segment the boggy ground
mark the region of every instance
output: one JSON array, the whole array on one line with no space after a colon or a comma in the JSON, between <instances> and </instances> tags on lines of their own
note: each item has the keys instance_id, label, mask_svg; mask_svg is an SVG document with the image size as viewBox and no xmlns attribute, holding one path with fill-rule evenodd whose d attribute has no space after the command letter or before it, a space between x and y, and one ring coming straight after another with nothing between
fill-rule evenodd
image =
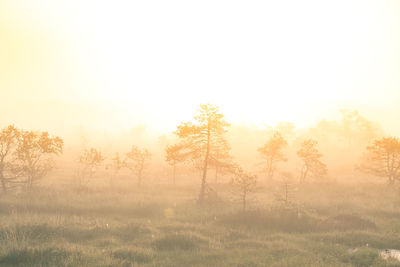
<instances>
[{"instance_id":1,"label":"boggy ground","mask_svg":"<svg viewBox=\"0 0 400 267\"><path fill-rule=\"evenodd\" d=\"M400 249L400 190L383 185L366 184L362 185L333 184L308 184L299 186L293 201L297 203L296 208L289 208L274 200L278 188L274 186L262 186L252 198L248 212L241 212L239 203L235 202L227 184L215 186L221 198L203 206L196 205L197 185L147 185L137 189L133 183L110 188L106 186L82 190L63 187L39 187L30 192L10 192L0 197L0 266L400 266L395 259L383 260L378 253L383 249Z\"/></svg>"}]
</instances>

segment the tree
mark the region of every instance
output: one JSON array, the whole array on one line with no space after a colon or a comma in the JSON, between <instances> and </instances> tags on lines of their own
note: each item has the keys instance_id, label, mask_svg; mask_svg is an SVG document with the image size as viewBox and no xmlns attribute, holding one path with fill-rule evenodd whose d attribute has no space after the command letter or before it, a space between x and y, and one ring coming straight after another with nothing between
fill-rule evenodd
<instances>
[{"instance_id":1,"label":"tree","mask_svg":"<svg viewBox=\"0 0 400 267\"><path fill-rule=\"evenodd\" d=\"M232 184L234 188L235 194L236 192L239 196L242 205L242 209L244 213L246 210L249 194L253 193L256 188L257 182L257 176L246 173L242 168L238 167L236 167L232 181Z\"/></svg>"},{"instance_id":2,"label":"tree","mask_svg":"<svg viewBox=\"0 0 400 267\"><path fill-rule=\"evenodd\" d=\"M396 180L400 180L400 143L398 138L392 137L385 137L374 141L374 143L366 148L367 152L364 156L364 161L361 166L361 170L379 177L386 177L389 184L394 184Z\"/></svg>"},{"instance_id":3,"label":"tree","mask_svg":"<svg viewBox=\"0 0 400 267\"><path fill-rule=\"evenodd\" d=\"M184 160L184 157L181 152L182 151L182 147L180 145L176 144L174 145L170 145L166 147L166 162L173 167L173 183L175 186L176 178L176 165Z\"/></svg>"},{"instance_id":4,"label":"tree","mask_svg":"<svg viewBox=\"0 0 400 267\"><path fill-rule=\"evenodd\" d=\"M281 172L280 175L280 185L278 188L278 190L275 195L277 201L281 201L284 204L285 208L296 206L295 203L297 189L294 181L293 176L290 172Z\"/></svg>"},{"instance_id":5,"label":"tree","mask_svg":"<svg viewBox=\"0 0 400 267\"><path fill-rule=\"evenodd\" d=\"M285 139L289 141L293 141L294 137L295 137L296 133L295 125L291 122L278 122L276 126L274 127L275 131L279 132L283 137Z\"/></svg>"},{"instance_id":6,"label":"tree","mask_svg":"<svg viewBox=\"0 0 400 267\"><path fill-rule=\"evenodd\" d=\"M8 184L14 177L6 177L5 171L9 169L11 162L10 158L15 151L18 142L20 131L11 125L2 129L0 132L0 179L3 192L6 192Z\"/></svg>"},{"instance_id":7,"label":"tree","mask_svg":"<svg viewBox=\"0 0 400 267\"><path fill-rule=\"evenodd\" d=\"M191 122L182 123L178 128L175 134L179 137L182 154L186 161L198 162L202 163L201 167L202 174L201 185L198 199L199 203L203 203L205 199L206 188L207 184L207 172L212 158L216 158L216 153L217 149L225 140L224 135L227 131L226 129L229 125L224 119L224 115L220 113L217 106L209 104L200 105L198 114L194 118L194 124Z\"/></svg>"},{"instance_id":8,"label":"tree","mask_svg":"<svg viewBox=\"0 0 400 267\"><path fill-rule=\"evenodd\" d=\"M259 148L258 151L265 160L265 168L268 180L272 180L273 177L279 163L281 162L285 162L288 160L282 152L283 148L287 146L287 142L282 136L279 132L275 132L265 144L264 146Z\"/></svg>"},{"instance_id":9,"label":"tree","mask_svg":"<svg viewBox=\"0 0 400 267\"><path fill-rule=\"evenodd\" d=\"M136 177L138 182L138 186L141 186L145 167L146 167L147 162L151 157L151 156L150 152L146 149L141 149L135 146L132 146L131 151L126 154L126 157L124 161L124 166L133 172Z\"/></svg>"},{"instance_id":10,"label":"tree","mask_svg":"<svg viewBox=\"0 0 400 267\"><path fill-rule=\"evenodd\" d=\"M85 149L80 157L79 162L83 165L83 169L82 169L80 174L78 174L79 184L81 187L85 182L86 178L92 179L96 169L96 167L100 166L104 160L102 153L98 150L94 148L89 148L91 149Z\"/></svg>"},{"instance_id":11,"label":"tree","mask_svg":"<svg viewBox=\"0 0 400 267\"><path fill-rule=\"evenodd\" d=\"M368 143L372 140L377 136L381 135L381 132L378 126L372 122L361 116L357 110L348 110L342 109L344 110L340 110L342 116L342 120L341 124L342 128L341 130L341 134L344 138L346 147L349 148L356 143L360 144L364 144Z\"/></svg>"},{"instance_id":12,"label":"tree","mask_svg":"<svg viewBox=\"0 0 400 267\"><path fill-rule=\"evenodd\" d=\"M63 149L63 140L59 137L52 137L46 132L22 131L20 135L18 135L18 144L16 150L16 159L27 178L26 183L28 188L32 188L33 184L45 176L54 166L52 155L58 155L62 153Z\"/></svg>"},{"instance_id":13,"label":"tree","mask_svg":"<svg viewBox=\"0 0 400 267\"><path fill-rule=\"evenodd\" d=\"M231 173L234 167L233 159L230 153L230 147L228 143L225 139L219 140L217 139L219 144L215 145L215 151L211 154L210 161L210 165L214 167L215 171L215 183L219 182L218 181L218 176L222 174Z\"/></svg>"},{"instance_id":14,"label":"tree","mask_svg":"<svg viewBox=\"0 0 400 267\"><path fill-rule=\"evenodd\" d=\"M112 157L111 169L112 167L112 178L110 180L110 184L112 184L112 179L116 177L120 171L124 166L124 164L123 159L122 161L119 154L118 151L113 159Z\"/></svg>"},{"instance_id":15,"label":"tree","mask_svg":"<svg viewBox=\"0 0 400 267\"><path fill-rule=\"evenodd\" d=\"M297 155L300 157L303 162L303 166L301 171L300 182L305 182L306 178L310 175L314 177L319 177L324 176L327 172L326 165L320 161L322 154L318 151L317 147L318 142L311 139L309 139L304 141L301 145L300 149L297 151Z\"/></svg>"}]
</instances>

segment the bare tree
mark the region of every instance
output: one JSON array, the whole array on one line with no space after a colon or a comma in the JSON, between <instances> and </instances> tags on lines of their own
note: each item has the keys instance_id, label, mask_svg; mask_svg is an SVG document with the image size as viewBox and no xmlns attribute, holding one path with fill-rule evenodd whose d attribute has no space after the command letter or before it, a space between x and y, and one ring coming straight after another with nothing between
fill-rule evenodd
<instances>
[{"instance_id":1,"label":"bare tree","mask_svg":"<svg viewBox=\"0 0 400 267\"><path fill-rule=\"evenodd\" d=\"M9 182L15 177L6 177L6 170L10 168L12 157L18 143L18 139L20 134L19 130L11 125L2 129L0 132L0 179L3 192L7 191L8 182Z\"/></svg>"},{"instance_id":2,"label":"bare tree","mask_svg":"<svg viewBox=\"0 0 400 267\"><path fill-rule=\"evenodd\" d=\"M242 209L244 213L246 211L249 194L253 193L256 188L257 184L257 176L246 173L242 168L238 167L236 167L234 173L232 181L233 189L234 187L234 193L239 195L240 200L242 205Z\"/></svg>"},{"instance_id":3,"label":"bare tree","mask_svg":"<svg viewBox=\"0 0 400 267\"><path fill-rule=\"evenodd\" d=\"M22 131L18 138L18 144L16 150L16 159L27 178L26 183L28 188L32 188L33 184L45 176L54 166L52 155L58 155L62 153L63 149L63 140L58 137L52 137L46 132Z\"/></svg>"},{"instance_id":4,"label":"bare tree","mask_svg":"<svg viewBox=\"0 0 400 267\"><path fill-rule=\"evenodd\" d=\"M396 180L400 180L400 142L398 138L392 137L385 137L374 141L374 143L366 148L367 152L364 156L363 162L361 165L361 170L379 177L386 177L389 184L394 184Z\"/></svg>"},{"instance_id":5,"label":"bare tree","mask_svg":"<svg viewBox=\"0 0 400 267\"><path fill-rule=\"evenodd\" d=\"M317 146L318 142L309 138L302 143L300 148L297 152L297 154L301 159L303 161L303 165L300 176L300 182L305 182L305 181L309 175L316 177L321 177L327 174L327 170L326 166L321 160L322 154L318 151Z\"/></svg>"},{"instance_id":6,"label":"bare tree","mask_svg":"<svg viewBox=\"0 0 400 267\"><path fill-rule=\"evenodd\" d=\"M220 113L217 106L209 104L200 105L199 113L194 117L195 123L188 122L180 124L175 134L180 138L180 144L185 160L202 163L202 174L201 185L198 199L200 204L204 202L205 198L207 183L207 173L210 163L210 161L216 151L218 146L220 146L226 132L226 128L230 125L224 120L224 115Z\"/></svg>"},{"instance_id":7,"label":"bare tree","mask_svg":"<svg viewBox=\"0 0 400 267\"><path fill-rule=\"evenodd\" d=\"M126 154L126 157L124 161L124 166L133 172L137 179L138 185L139 186L141 186L145 168L148 160L152 157L151 156L150 152L146 149L141 149L135 146L132 146L131 151Z\"/></svg>"},{"instance_id":8,"label":"bare tree","mask_svg":"<svg viewBox=\"0 0 400 267\"><path fill-rule=\"evenodd\" d=\"M287 146L287 142L282 136L279 132L275 132L265 144L264 146L259 148L258 151L265 160L265 168L268 180L272 180L273 177L279 163L282 162L286 162L287 160L286 156L283 154L282 150Z\"/></svg>"},{"instance_id":9,"label":"bare tree","mask_svg":"<svg viewBox=\"0 0 400 267\"><path fill-rule=\"evenodd\" d=\"M87 178L92 179L97 167L101 165L104 160L102 153L98 150L94 148L89 148L91 149L85 149L79 159L79 161L83 166L83 168L78 175L79 186L83 186L87 181L86 180Z\"/></svg>"}]
</instances>

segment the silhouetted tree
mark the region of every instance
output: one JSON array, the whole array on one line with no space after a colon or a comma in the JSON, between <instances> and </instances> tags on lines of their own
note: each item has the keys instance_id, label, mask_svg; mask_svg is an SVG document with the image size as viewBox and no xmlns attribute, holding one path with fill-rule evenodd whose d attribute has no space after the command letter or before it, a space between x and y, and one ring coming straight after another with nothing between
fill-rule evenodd
<instances>
[{"instance_id":1,"label":"silhouetted tree","mask_svg":"<svg viewBox=\"0 0 400 267\"><path fill-rule=\"evenodd\" d=\"M364 156L364 161L361 166L361 170L372 174L379 177L386 177L389 184L393 184L395 181L400 179L400 143L398 138L392 137L386 137L374 141L374 142L371 146L367 146L367 152Z\"/></svg>"},{"instance_id":2,"label":"silhouetted tree","mask_svg":"<svg viewBox=\"0 0 400 267\"><path fill-rule=\"evenodd\" d=\"M287 145L287 142L282 136L279 132L275 132L266 143L264 146L259 148L258 151L265 160L265 168L268 180L272 179L279 163L288 161L282 151Z\"/></svg>"},{"instance_id":3,"label":"silhouetted tree","mask_svg":"<svg viewBox=\"0 0 400 267\"><path fill-rule=\"evenodd\" d=\"M46 132L22 131L18 138L18 144L16 150L16 159L27 178L26 183L28 188L32 188L33 184L45 176L54 166L52 155L58 155L62 153L63 149L63 140L58 137L52 137Z\"/></svg>"},{"instance_id":4,"label":"silhouetted tree","mask_svg":"<svg viewBox=\"0 0 400 267\"><path fill-rule=\"evenodd\" d=\"M131 151L126 154L126 157L124 161L124 166L133 172L137 179L138 185L139 186L141 186L144 172L147 162L151 157L151 156L150 152L146 149L141 149L135 146L132 146Z\"/></svg>"},{"instance_id":5,"label":"silhouetted tree","mask_svg":"<svg viewBox=\"0 0 400 267\"><path fill-rule=\"evenodd\" d=\"M94 148L89 148L91 149L85 149L80 157L79 161L83 166L83 170L82 168L81 173L78 174L79 184L81 186L83 186L86 181L86 178L92 179L96 169L96 167L100 166L104 160L102 153L98 150Z\"/></svg>"},{"instance_id":6,"label":"silhouetted tree","mask_svg":"<svg viewBox=\"0 0 400 267\"><path fill-rule=\"evenodd\" d=\"M224 139L224 134L226 133L226 129L229 125L224 119L224 115L220 113L217 106L209 104L200 105L199 113L194 117L195 123L187 122L180 125L175 133L180 139L180 145L182 148L182 155L184 155L185 159L194 162L202 162L202 177L200 190L198 199L200 203L204 203L207 184L207 171L210 165L210 161L217 149L221 144Z\"/></svg>"},{"instance_id":7,"label":"silhouetted tree","mask_svg":"<svg viewBox=\"0 0 400 267\"><path fill-rule=\"evenodd\" d=\"M234 189L234 193L239 195L240 200L242 205L242 209L244 213L246 211L249 194L253 193L256 188L257 184L257 176L246 173L242 168L238 167L236 167L233 173L233 175L232 184Z\"/></svg>"},{"instance_id":8,"label":"silhouetted tree","mask_svg":"<svg viewBox=\"0 0 400 267\"><path fill-rule=\"evenodd\" d=\"M13 154L18 143L19 136L20 134L19 130L14 127L15 126L10 125L10 126L3 128L0 132L0 179L3 192L7 191L8 182L15 178L13 177L6 177L6 169L10 169L11 162L12 160Z\"/></svg>"},{"instance_id":9,"label":"silhouetted tree","mask_svg":"<svg viewBox=\"0 0 400 267\"><path fill-rule=\"evenodd\" d=\"M327 172L326 165L320 161L322 154L318 151L317 146L318 142L311 139L309 139L304 141L301 145L300 149L297 151L297 155L300 157L303 162L303 166L301 172L300 178L300 182L305 182L305 181L309 175L315 177L319 177L324 176Z\"/></svg>"}]
</instances>

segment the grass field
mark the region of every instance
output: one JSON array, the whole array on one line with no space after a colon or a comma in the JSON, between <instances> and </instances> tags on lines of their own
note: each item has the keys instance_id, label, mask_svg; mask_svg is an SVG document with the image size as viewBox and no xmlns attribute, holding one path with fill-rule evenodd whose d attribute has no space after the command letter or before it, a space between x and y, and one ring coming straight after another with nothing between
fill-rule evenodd
<instances>
[{"instance_id":1,"label":"grass field","mask_svg":"<svg viewBox=\"0 0 400 267\"><path fill-rule=\"evenodd\" d=\"M250 208L246 213L240 212L240 204L235 201L227 185L216 186L220 199L201 207L196 204L197 185L147 185L137 189L133 183L115 188L102 187L78 191L59 187L37 188L31 192L11 192L0 197L0 266L400 266L400 262L394 259L384 260L378 255L382 249L400 249L400 193L398 189L382 185L311 184L299 186L295 199L296 208L287 208L275 200L276 186L261 186L250 202Z\"/></svg>"}]
</instances>

